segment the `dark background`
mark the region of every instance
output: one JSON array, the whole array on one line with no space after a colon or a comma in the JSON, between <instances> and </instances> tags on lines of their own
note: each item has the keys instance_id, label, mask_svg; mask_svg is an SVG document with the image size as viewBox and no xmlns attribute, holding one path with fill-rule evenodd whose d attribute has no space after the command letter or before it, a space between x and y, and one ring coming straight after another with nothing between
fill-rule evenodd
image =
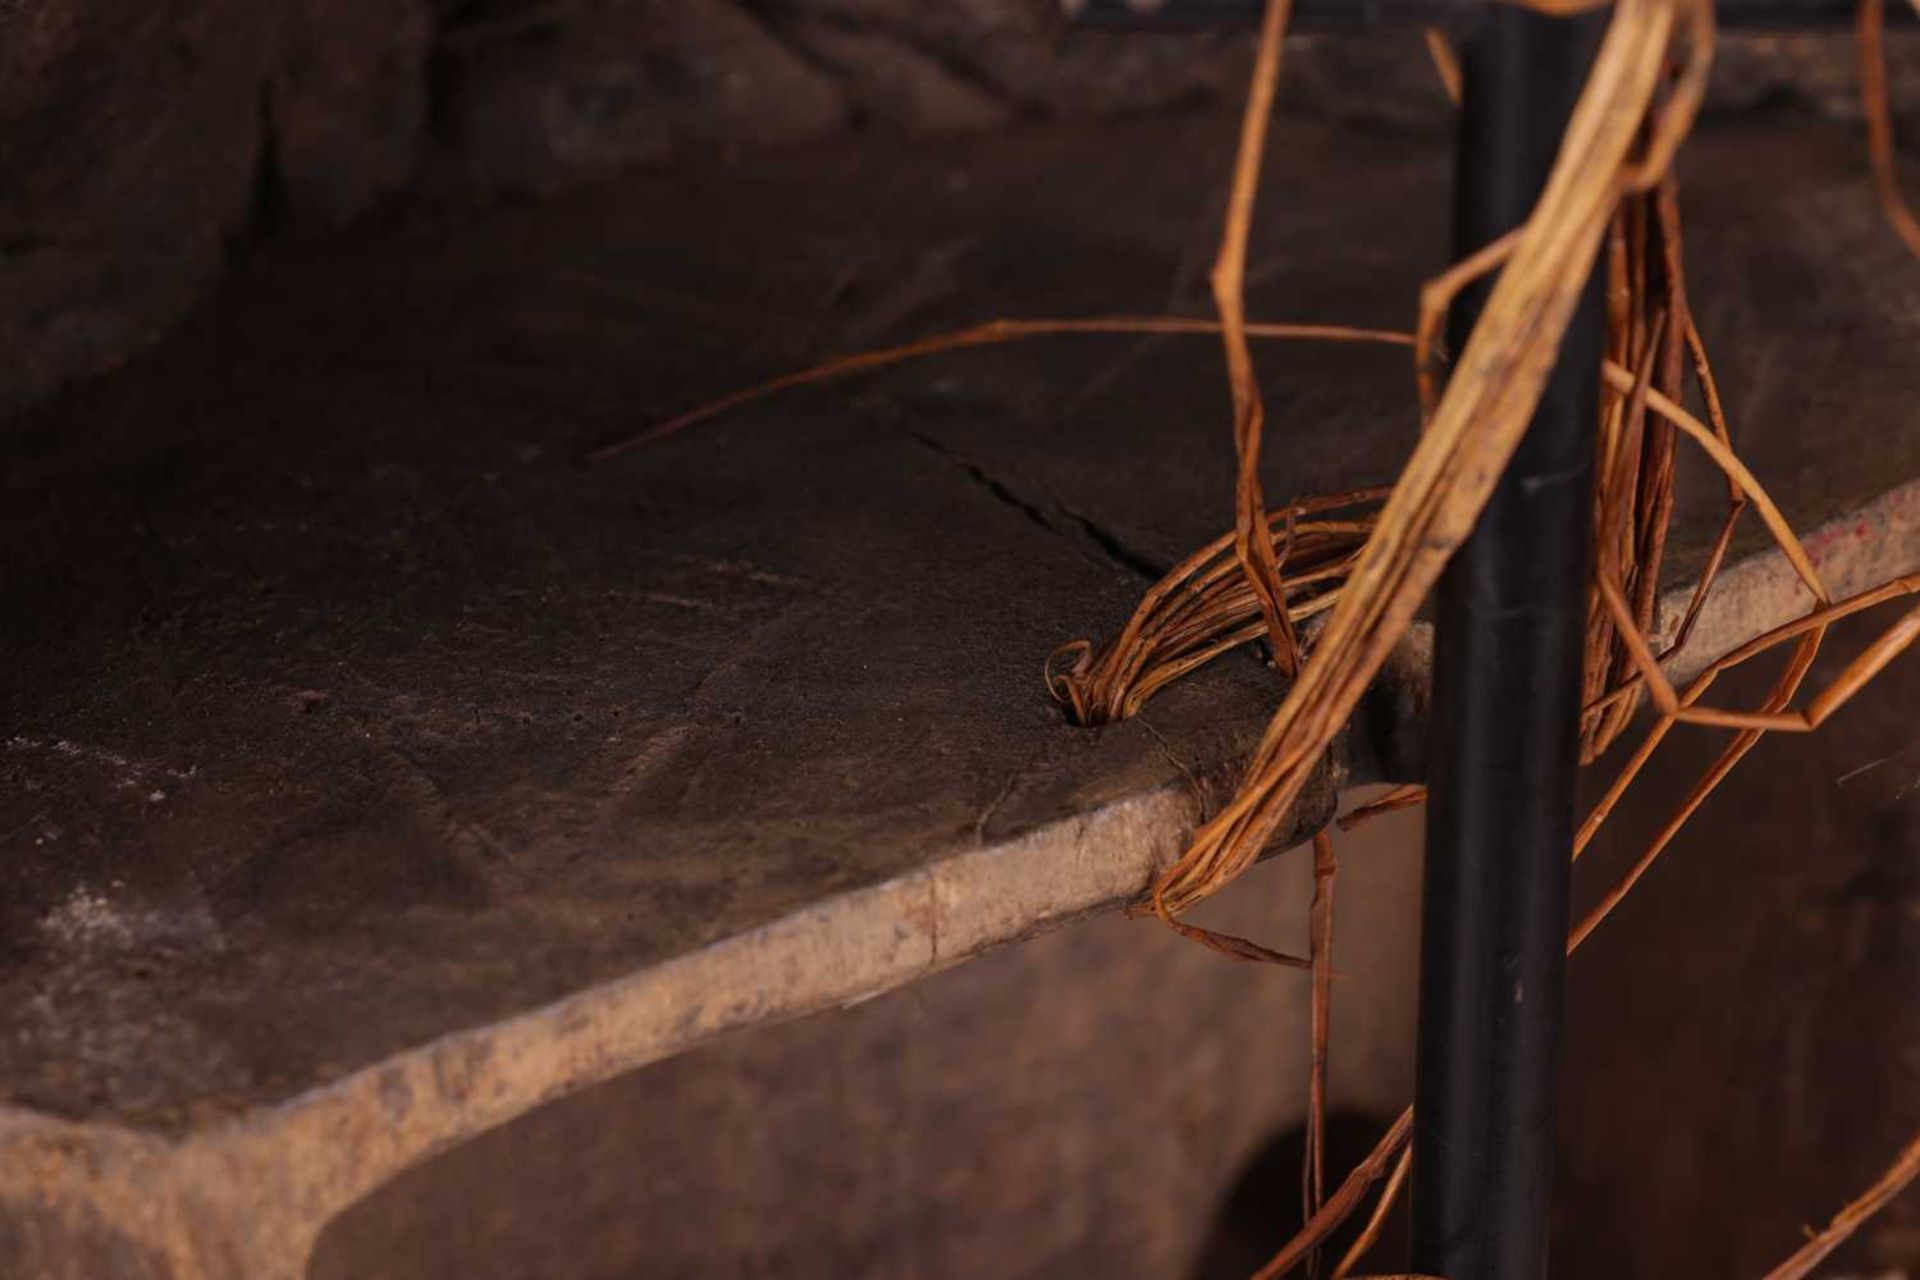
<instances>
[{"instance_id":1,"label":"dark background","mask_svg":"<svg viewBox=\"0 0 1920 1280\"><path fill-rule=\"evenodd\" d=\"M64 382L114 366L172 325L233 259L263 237L313 231L362 217L544 195L637 167L737 162L754 149L863 130L914 136L1010 128L1033 121L1176 109L1238 96L1247 60L1244 31L1133 35L1069 29L1052 0L288 0L0 0L0 414L42 396ZM1400 129L1445 131L1447 112L1416 32L1298 37L1288 53L1283 109ZM1730 109L1784 98L1826 114L1853 112L1853 60L1847 32L1725 36L1717 59L1715 104ZM1920 113L1920 41L1900 32L1890 38L1894 100Z\"/></svg>"}]
</instances>

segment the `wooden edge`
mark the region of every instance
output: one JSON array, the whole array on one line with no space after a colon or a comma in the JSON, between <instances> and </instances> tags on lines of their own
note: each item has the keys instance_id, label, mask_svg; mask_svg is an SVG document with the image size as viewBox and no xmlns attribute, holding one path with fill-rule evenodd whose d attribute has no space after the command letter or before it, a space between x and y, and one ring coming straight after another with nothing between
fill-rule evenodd
<instances>
[{"instance_id":1,"label":"wooden edge","mask_svg":"<svg viewBox=\"0 0 1920 1280\"><path fill-rule=\"evenodd\" d=\"M1164 787L993 845L963 851L880 885L849 892L702 949L495 1024L450 1034L273 1107L173 1139L0 1106L0 1229L0 1241L27 1240L27 1274L63 1275L64 1258L124 1253L172 1280L296 1280L321 1229L334 1216L408 1167L537 1107L733 1031L871 999L1000 945L1139 896L1156 868L1179 851L1200 813L1201 798L1183 784Z\"/></svg>"},{"instance_id":2,"label":"wooden edge","mask_svg":"<svg viewBox=\"0 0 1920 1280\"><path fill-rule=\"evenodd\" d=\"M1801 540L1833 599L1839 599L1920 569L1920 479L1894 488L1857 508L1825 522ZM1814 600L1777 547L1745 558L1723 570L1684 649L1667 664L1668 675L1677 682L1689 679L1711 661L1766 630L1811 609ZM1658 615L1661 633L1669 637L1676 628L1690 597L1686 589L1664 592Z\"/></svg>"},{"instance_id":3,"label":"wooden edge","mask_svg":"<svg viewBox=\"0 0 1920 1280\"><path fill-rule=\"evenodd\" d=\"M1155 869L1178 853L1200 815L1201 797L1185 785L1163 787L992 845L959 852L896 879L838 896L713 945L500 1022L444 1036L272 1107L169 1138L0 1106L0 1245L22 1252L19 1274L100 1277L125 1273L191 1280L298 1280L320 1231L336 1214L415 1164L535 1108L725 1034L873 998L1005 943L1140 895ZM1819 527L1805 544L1836 596L1920 568L1920 480ZM1748 558L1725 570L1672 674L1682 680L1714 656L1806 609L1811 599L1777 548ZM1330 763L1307 802L1325 820L1341 787L1354 781ZM1687 592L1662 597L1663 626L1675 626ZM1409 652L1426 652L1426 635L1409 636Z\"/></svg>"}]
</instances>

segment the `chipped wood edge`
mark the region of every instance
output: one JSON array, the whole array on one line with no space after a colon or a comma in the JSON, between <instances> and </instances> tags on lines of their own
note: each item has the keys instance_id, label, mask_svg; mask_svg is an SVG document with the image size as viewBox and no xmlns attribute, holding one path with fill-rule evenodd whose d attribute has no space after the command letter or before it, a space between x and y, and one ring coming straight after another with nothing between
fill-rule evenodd
<instances>
[{"instance_id":1,"label":"chipped wood edge","mask_svg":"<svg viewBox=\"0 0 1920 1280\"><path fill-rule=\"evenodd\" d=\"M1891 490L1853 510L1830 519L1802 538L1802 544L1833 598L1839 599L1920 569L1920 479ZM1776 547L1728 566L1719 576L1685 649L1668 662L1667 673L1676 683L1688 680L1714 659L1757 635L1813 608L1813 598ZM1689 600L1687 590L1663 592L1657 617L1662 639L1673 634Z\"/></svg>"},{"instance_id":2,"label":"chipped wood edge","mask_svg":"<svg viewBox=\"0 0 1920 1280\"><path fill-rule=\"evenodd\" d=\"M1200 814L1201 799L1185 785L1168 785L991 845L965 850L878 885L844 893L740 934L529 1012L439 1038L283 1102L171 1137L0 1106L0 1238L40 1275L96 1278L122 1272L188 1280L298 1280L321 1230L339 1213L413 1165L540 1106L734 1031L870 999L1057 923L1137 897L1160 866L1179 853ZM1832 590L1841 595L1920 568L1920 480L1821 525L1804 543ZM1805 609L1810 599L1783 555L1772 549L1726 569L1671 673L1683 680L1716 655ZM1662 596L1661 625L1671 630L1686 605L1686 591ZM1327 772L1316 800L1327 805L1349 779Z\"/></svg>"},{"instance_id":3,"label":"chipped wood edge","mask_svg":"<svg viewBox=\"0 0 1920 1280\"><path fill-rule=\"evenodd\" d=\"M24 1239L32 1274L98 1278L97 1258L125 1256L172 1280L296 1280L324 1225L351 1204L424 1159L552 1101L731 1032L864 1001L1051 926L1139 896L1158 866L1176 854L1200 815L1201 797L1181 784L1164 786L998 843L961 851L884 883L835 896L759 927L531 1011L437 1039L278 1104L175 1137L47 1117L21 1108L0 1107L0 1245Z\"/></svg>"}]
</instances>

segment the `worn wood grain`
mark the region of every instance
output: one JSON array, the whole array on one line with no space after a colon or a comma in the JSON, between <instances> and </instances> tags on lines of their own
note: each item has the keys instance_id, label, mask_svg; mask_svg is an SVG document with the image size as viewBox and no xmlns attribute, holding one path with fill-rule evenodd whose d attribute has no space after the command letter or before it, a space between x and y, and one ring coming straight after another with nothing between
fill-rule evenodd
<instances>
[{"instance_id":1,"label":"worn wood grain","mask_svg":"<svg viewBox=\"0 0 1920 1280\"><path fill-rule=\"evenodd\" d=\"M1064 725L1037 678L1056 643L1116 627L1147 577L1222 528L1231 474L1224 389L1212 343L1087 339L973 353L769 402L603 468L580 462L588 448L698 399L818 355L985 317L1198 307L1231 128L1201 116L904 151L881 143L801 152L748 167L620 183L552 206L378 228L263 254L153 355L19 423L7 442L0 827L0 1203L41 1203L13 1239L57 1239L99 1218L181 1274L281 1274L330 1215L409 1163L537 1104L731 1028L860 998L1135 892L1184 835L1273 706L1275 683L1249 655L1224 661L1126 725L1091 734ZM1884 232L1846 135L1804 125L1727 129L1698 140L1689 164L1695 294L1749 459L1797 522L1829 525L1821 554L1861 575L1912 567L1919 453L1916 270ZM1294 126L1275 135L1272 214L1253 246L1251 309L1262 317L1402 325L1445 237L1444 161L1430 146L1385 135ZM1390 478L1414 435L1410 378L1395 352L1300 348L1258 352L1271 409L1270 492L1280 497ZM1414 774L1419 678L1411 666L1330 765L1307 820L1348 780ZM1711 625L1750 631L1793 599L1758 589Z\"/></svg>"}]
</instances>

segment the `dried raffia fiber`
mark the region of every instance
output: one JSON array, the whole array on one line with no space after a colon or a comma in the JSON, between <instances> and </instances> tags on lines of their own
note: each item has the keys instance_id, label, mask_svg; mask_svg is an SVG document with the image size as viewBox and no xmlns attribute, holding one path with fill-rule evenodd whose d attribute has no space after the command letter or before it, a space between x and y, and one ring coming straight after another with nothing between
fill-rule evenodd
<instances>
[{"instance_id":1,"label":"dried raffia fiber","mask_svg":"<svg viewBox=\"0 0 1920 1280\"><path fill-rule=\"evenodd\" d=\"M1876 188L1888 220L1913 253L1920 256L1920 224L1906 202L1895 167L1890 106L1887 93L1884 42L1884 0L1859 0L1856 25L1859 72L1864 112L1867 123L1870 161ZM1920 14L1920 0L1912 0L1916 12Z\"/></svg>"},{"instance_id":2,"label":"dried raffia fiber","mask_svg":"<svg viewBox=\"0 0 1920 1280\"><path fill-rule=\"evenodd\" d=\"M1332 994L1333 907L1338 865L1337 854L1329 834L1323 829L1312 840L1314 889L1309 915L1311 981L1310 1024L1309 1096L1303 1177L1303 1221L1311 1218L1325 1200L1325 1116ZM1317 1274L1318 1257L1309 1260L1310 1269Z\"/></svg>"},{"instance_id":3,"label":"dried raffia fiber","mask_svg":"<svg viewBox=\"0 0 1920 1280\"><path fill-rule=\"evenodd\" d=\"M1504 267L1439 401L1331 615L1313 656L1291 688L1256 750L1238 794L1199 832L1187 853L1152 886L1151 908L1165 920L1212 894L1252 864L1284 818L1309 774L1402 634L1452 552L1464 539L1528 424L1582 285L1619 197L1657 182L1696 105L1710 47L1711 10L1694 0L1683 11L1677 0L1620 0L1535 212L1503 251ZM1633 152L1659 80L1676 19L1692 14L1695 52L1673 108L1643 159Z\"/></svg>"},{"instance_id":4,"label":"dried raffia fiber","mask_svg":"<svg viewBox=\"0 0 1920 1280\"><path fill-rule=\"evenodd\" d=\"M1258 599L1246 581L1237 552L1238 532L1218 538L1168 574L1148 592L1121 634L1097 649L1084 639L1063 645L1049 662L1047 684L1056 699L1069 707L1075 722L1091 726L1129 717L1162 686L1225 652L1271 631ZM1342 584L1374 526L1385 488L1297 501L1265 521L1289 621L1300 624L1337 604Z\"/></svg>"},{"instance_id":5,"label":"dried raffia fiber","mask_svg":"<svg viewBox=\"0 0 1920 1280\"><path fill-rule=\"evenodd\" d=\"M1603 417L1595 522L1598 544L1594 580L1599 606L1591 626L1586 679L1589 694L1614 677L1615 693L1592 700L1583 726L1589 759L1620 730L1642 680L1662 713L1659 723L1580 833L1581 849L1671 724L1683 719L1738 728L1739 733L1624 879L1572 932L1570 951L1591 934L1711 789L1767 729L1814 727L1920 634L1920 610L1911 611L1863 652L1804 712L1785 710L1806 675L1827 626L1845 614L1920 587L1920 580L1902 580L1835 606L1784 520L1732 452L1697 330L1687 309L1679 260L1677 205L1670 176L1661 171L1651 208L1626 203L1615 218L1609 282L1615 286L1606 383L1618 394ZM1732 508L1677 641L1683 642L1726 545L1743 500L1752 500L1816 600L1816 611L1724 656L1696 677L1683 697L1675 695L1645 634L1671 500L1672 441L1646 432L1647 408L1693 437L1730 479ZM1300 693L1312 676L1312 663L1271 728L1240 802L1242 814L1211 822L1193 848L1153 889L1155 912L1166 918L1171 891L1195 901L1244 864L1246 835L1265 840L1258 794L1263 786L1290 799L1288 771L1325 748L1313 724L1301 735L1308 752L1288 755L1289 710L1305 719L1313 710ZM1351 1210L1391 1158L1396 1162L1366 1230L1334 1274L1346 1274L1370 1243L1407 1172L1409 1111L1318 1214L1257 1273L1261 1280L1289 1273ZM1460 281L1505 260L1505 288L1546 215L1576 147L1583 112L1594 100L1631 12L1622 4L1567 135L1547 190L1526 226L1457 271L1445 292L1425 297L1419 345L1424 355L1449 293ZM1758 712L1721 712L1697 703L1720 671L1791 638L1800 641L1791 662ZM1910 1152L1776 1275L1802 1274L1913 1176L1920 1161ZM1874 79L1862 81L1876 125L1871 132L1876 176L1887 211L1905 237L1911 227L1892 181L1883 92L1875 110ZM1703 427L1673 401L1680 374L1678 333L1694 356L1718 431ZM1499 300L1498 289L1430 422L1429 436L1440 427ZM1330 650L1343 617L1366 609L1369 585L1364 557L1322 641ZM1648 231L1659 235L1663 305L1650 313L1634 308L1635 299L1650 299ZM1877 65L1877 0L1864 0L1861 27L1864 65ZM1607 631L1617 634L1630 667L1602 670L1612 647ZM1400 494L1398 487L1382 514L1378 540L1384 541ZM1656 138L1670 117L1644 100ZM1426 360L1421 360L1423 406L1433 403ZM1696 52L1703 54L1711 37L1703 25L1696 33ZM1316 1061L1326 1053L1314 1026ZM1637 359L1638 377L1621 367ZM1557 282L1536 285L1545 295Z\"/></svg>"},{"instance_id":6,"label":"dried raffia fiber","mask_svg":"<svg viewBox=\"0 0 1920 1280\"><path fill-rule=\"evenodd\" d=\"M1475 520L1529 421L1585 275L1597 254L1607 277L1608 319L1593 507L1594 557L1583 680L1582 759L1591 762L1628 727L1641 701L1651 701L1656 720L1579 828L1573 856L1580 856L1676 722L1732 728L1730 741L1626 872L1569 934L1576 949L1629 892L1709 794L1767 731L1815 728L1920 635L1920 609L1909 610L1801 709L1791 709L1829 627L1883 602L1920 592L1918 573L1834 602L1782 513L1736 455L1706 347L1687 300L1678 186L1668 166L1698 107L1713 40L1709 0L1619 0L1541 200L1523 226L1445 271L1422 290L1413 333L1247 321L1243 300L1245 252L1289 5L1273 0L1265 15L1212 286L1218 320L1158 316L1002 321L828 362L704 405L595 455L605 458L771 392L962 348L1070 333L1219 334L1233 398L1237 474L1234 527L1157 582L1112 641L1067 643L1047 666L1046 687L1082 725L1127 718L1164 685L1233 648L1261 638L1292 686L1254 753L1239 791L1156 883L1139 909L1225 954L1311 970L1313 982L1305 1226L1255 1275L1270 1280L1306 1263L1384 1177L1364 1231L1330 1274L1352 1275L1407 1179L1412 1112L1404 1112L1376 1147L1328 1194L1322 1158L1332 963L1331 900L1335 866L1324 832L1316 840L1310 958L1300 959L1190 925L1178 913L1228 884L1260 855L1310 773ZM1364 342L1411 347L1424 434L1393 488L1302 499L1270 512L1257 475L1265 417L1250 358L1250 339ZM1814 598L1810 612L1722 655L1676 691L1662 669L1686 644L1746 509L1752 507ZM1651 636L1681 437L1698 447L1727 480L1726 515L1678 625L1661 647ZM1920 231L1895 178L1881 44L1882 0L1861 0L1857 30L1871 169L1888 222L1919 256ZM1801 1276L1920 1172L1920 1138L1874 1184L1768 1278ZM1701 700L1725 670L1790 643L1788 664L1755 710L1714 708ZM1449 303L1463 285L1498 268L1500 277L1465 348L1448 368L1438 340ZM1347 815L1341 826L1424 800L1424 789L1406 785ZM1597 0L1522 0L1550 13L1597 8ZM1428 36L1441 75L1458 74L1443 36ZM1704 423L1681 406L1690 375L1707 410ZM1323 623L1307 651L1299 628L1311 618Z\"/></svg>"},{"instance_id":7,"label":"dried raffia fiber","mask_svg":"<svg viewBox=\"0 0 1920 1280\"><path fill-rule=\"evenodd\" d=\"M1269 0L1265 10L1219 251L1209 278L1220 320L1234 415L1234 440L1237 457L1235 551L1265 623L1273 664L1287 678L1297 675L1300 662L1298 640L1286 607L1279 558L1270 535L1264 494L1258 470L1265 416L1259 385L1254 375L1244 312L1244 275L1259 170L1278 82L1284 29L1291 10L1291 0Z\"/></svg>"},{"instance_id":8,"label":"dried raffia fiber","mask_svg":"<svg viewBox=\"0 0 1920 1280\"><path fill-rule=\"evenodd\" d=\"M1369 1243L1405 1177L1406 1143L1411 1131L1412 1109L1408 1107L1365 1160L1356 1166L1331 1198L1255 1277L1270 1280L1289 1273L1361 1204L1369 1187L1392 1167L1394 1172L1375 1207L1372 1222L1358 1244ZM1764 705L1770 707L1791 697L1806 673L1815 650L1807 641L1846 617L1904 595L1920 592L1920 574L1913 574L1822 608L1763 634L1723 656L1694 678L1678 702L1691 706L1724 671L1793 640L1799 642L1792 661ZM1574 952L1624 898L1691 813L1764 731L1744 729L1702 778L1642 855L1569 934L1568 951ZM1583 826L1576 841L1576 857L1677 718L1669 714L1660 719ZM1920 1173L1920 1161L1905 1160L1888 1173L1903 1186ZM1914 632L1917 610L1888 633ZM1865 1216L1846 1219L1846 1230L1851 1231ZM1874 1203L1882 1203L1899 1189L1895 1186ZM1358 1258L1351 1250L1343 1268Z\"/></svg>"},{"instance_id":9,"label":"dried raffia fiber","mask_svg":"<svg viewBox=\"0 0 1920 1280\"><path fill-rule=\"evenodd\" d=\"M1767 1275L1766 1280L1801 1280L1865 1221L1884 1206L1920 1173L1920 1135L1916 1135L1872 1185L1838 1212L1826 1227L1813 1235L1802 1247Z\"/></svg>"}]
</instances>

